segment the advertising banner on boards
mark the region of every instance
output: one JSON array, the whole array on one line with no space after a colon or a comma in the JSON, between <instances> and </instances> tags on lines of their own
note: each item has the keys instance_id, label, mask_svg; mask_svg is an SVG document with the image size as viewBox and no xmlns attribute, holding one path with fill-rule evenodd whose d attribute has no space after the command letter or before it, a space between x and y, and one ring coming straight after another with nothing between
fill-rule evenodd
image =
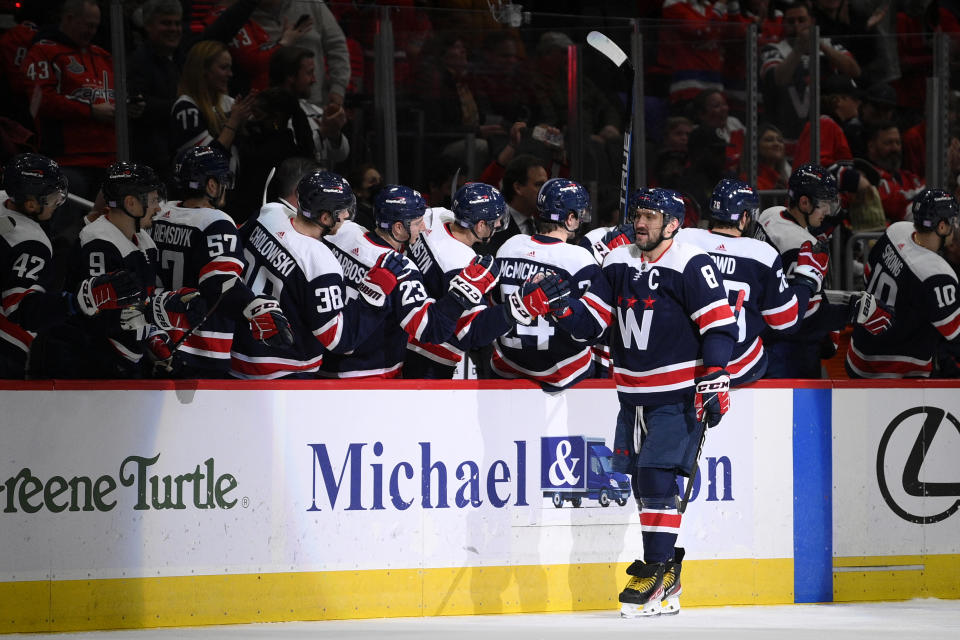
<instances>
[{"instance_id":1,"label":"advertising banner on boards","mask_svg":"<svg viewBox=\"0 0 960 640\"><path fill-rule=\"evenodd\" d=\"M206 575L245 573L626 562L642 550L636 506L605 459L618 407L613 389L577 389L553 396L534 389L378 390L243 390L18 391L5 406L4 428L0 432L0 518L3 522L5 551L0 581ZM684 522L680 540L692 559L787 558L792 555L791 394L790 390L737 390L730 414L707 437L699 482ZM558 504L556 486L565 492Z\"/></svg>"}]
</instances>

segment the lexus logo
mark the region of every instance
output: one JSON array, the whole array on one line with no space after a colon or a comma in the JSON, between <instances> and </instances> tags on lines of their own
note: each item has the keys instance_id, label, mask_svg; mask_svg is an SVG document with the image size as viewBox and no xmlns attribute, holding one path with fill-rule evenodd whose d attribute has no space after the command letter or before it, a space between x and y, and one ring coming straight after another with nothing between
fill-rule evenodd
<instances>
[{"instance_id":1,"label":"lexus logo","mask_svg":"<svg viewBox=\"0 0 960 640\"><path fill-rule=\"evenodd\" d=\"M960 482L924 481L920 479L924 461L935 453L943 458L956 460L958 451L948 455L941 450L930 450L939 430L945 421L960 433L960 422L951 414L937 407L926 406L908 409L896 416L887 427L880 441L877 456L877 475L879 488L888 506L901 518L917 524L931 524L948 518L960 508ZM909 436L902 429L916 428L917 420L910 419L919 415L925 416L904 464L902 454L898 456L896 452L906 450L903 446L890 447L891 440L900 445L905 437L909 443ZM937 511L947 502L940 500L910 500L909 497L924 498L956 498L946 509L932 515L922 515L915 512L927 505L926 511ZM936 474L936 470L926 470L923 476L930 477L931 473ZM944 433L941 442L951 435ZM950 465L950 470L955 471L955 466ZM897 477L897 473L902 467L902 473Z\"/></svg>"}]
</instances>

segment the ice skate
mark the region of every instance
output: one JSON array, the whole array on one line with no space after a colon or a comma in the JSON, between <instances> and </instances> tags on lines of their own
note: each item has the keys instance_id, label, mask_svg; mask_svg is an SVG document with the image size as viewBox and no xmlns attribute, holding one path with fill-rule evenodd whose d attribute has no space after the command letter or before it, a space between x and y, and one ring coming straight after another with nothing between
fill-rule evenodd
<instances>
[{"instance_id":1,"label":"ice skate","mask_svg":"<svg viewBox=\"0 0 960 640\"><path fill-rule=\"evenodd\" d=\"M665 565L661 563L653 563L647 564L637 559L628 567L627 572L631 577L626 586L619 596L621 604L621 617L631 617L629 618L656 616L661 614L664 595L664 575Z\"/></svg>"},{"instance_id":2,"label":"ice skate","mask_svg":"<svg viewBox=\"0 0 960 640\"><path fill-rule=\"evenodd\" d=\"M680 577L682 560L685 552L684 548L676 548L674 560L667 563L663 577L663 599L661 605L661 615L677 615L680 611L680 604L679 597L682 592Z\"/></svg>"}]
</instances>

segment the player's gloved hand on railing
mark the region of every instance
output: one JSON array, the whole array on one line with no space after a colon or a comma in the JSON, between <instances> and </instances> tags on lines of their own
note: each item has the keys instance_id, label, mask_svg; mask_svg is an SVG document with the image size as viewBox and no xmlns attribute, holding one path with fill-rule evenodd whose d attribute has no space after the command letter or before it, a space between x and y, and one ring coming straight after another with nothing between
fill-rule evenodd
<instances>
[{"instance_id":1,"label":"player's gloved hand on railing","mask_svg":"<svg viewBox=\"0 0 960 640\"><path fill-rule=\"evenodd\" d=\"M492 290L499 280L499 268L493 256L484 255L473 258L469 264L462 269L460 273L452 278L449 287L449 294L465 309L470 309L481 304L485 295Z\"/></svg>"},{"instance_id":2,"label":"player's gloved hand on railing","mask_svg":"<svg viewBox=\"0 0 960 640\"><path fill-rule=\"evenodd\" d=\"M139 302L145 297L142 287L130 271L119 270L86 279L82 281L76 295L77 305L84 315L92 316L103 310L121 309Z\"/></svg>"},{"instance_id":3,"label":"player's gloved hand on railing","mask_svg":"<svg viewBox=\"0 0 960 640\"><path fill-rule=\"evenodd\" d=\"M530 325L536 317L542 316L551 311L551 306L559 309L562 303L571 293L569 284L557 274L551 273L545 276L528 280L516 291L509 295L505 303L513 320L522 325Z\"/></svg>"},{"instance_id":4,"label":"player's gloved hand on railing","mask_svg":"<svg viewBox=\"0 0 960 640\"><path fill-rule=\"evenodd\" d=\"M872 335L879 335L884 333L892 326L894 319L894 312L892 308L877 300L871 293L861 292L850 298L850 322L857 325L861 326Z\"/></svg>"},{"instance_id":5,"label":"player's gloved hand on railing","mask_svg":"<svg viewBox=\"0 0 960 640\"><path fill-rule=\"evenodd\" d=\"M709 428L716 426L720 421L723 415L728 411L730 404L729 394L730 384L730 378L728 373L725 369L718 367L710 367L705 374L695 379L695 404L697 420Z\"/></svg>"},{"instance_id":6,"label":"player's gloved hand on railing","mask_svg":"<svg viewBox=\"0 0 960 640\"><path fill-rule=\"evenodd\" d=\"M161 330L170 333L176 332L183 333L202 322L207 310L206 304L196 289L186 287L173 291L157 291L151 298L150 309L152 316L152 324Z\"/></svg>"},{"instance_id":7,"label":"player's gloved hand on railing","mask_svg":"<svg viewBox=\"0 0 960 640\"><path fill-rule=\"evenodd\" d=\"M381 255L373 267L369 269L366 275L359 285L358 289L363 300L373 307L383 308L389 296L400 281L404 280L410 273L406 259L398 253L392 250Z\"/></svg>"},{"instance_id":8,"label":"player's gloved hand on railing","mask_svg":"<svg viewBox=\"0 0 960 640\"><path fill-rule=\"evenodd\" d=\"M818 292L821 288L828 269L829 255L826 245L818 242L815 246L809 240L801 244L796 264L792 277L795 283L804 285L811 289L811 295Z\"/></svg>"},{"instance_id":9,"label":"player's gloved hand on railing","mask_svg":"<svg viewBox=\"0 0 960 640\"><path fill-rule=\"evenodd\" d=\"M254 299L243 310L243 315L249 322L250 331L253 338L269 346L276 347L290 346L294 342L291 328L289 322L283 313L279 304L275 299L261 296Z\"/></svg>"}]
</instances>

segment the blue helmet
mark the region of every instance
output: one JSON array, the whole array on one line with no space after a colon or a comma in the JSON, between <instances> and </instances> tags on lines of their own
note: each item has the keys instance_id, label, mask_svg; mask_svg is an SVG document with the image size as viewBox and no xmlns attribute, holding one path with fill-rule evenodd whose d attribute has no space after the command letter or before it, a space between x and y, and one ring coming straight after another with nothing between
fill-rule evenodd
<instances>
[{"instance_id":1,"label":"blue helmet","mask_svg":"<svg viewBox=\"0 0 960 640\"><path fill-rule=\"evenodd\" d=\"M640 188L635 191L630 199L627 222L632 222L636 213L640 208L659 212L664 216L663 225L666 226L670 218L676 218L682 227L685 219L686 206L681 195L674 191L662 188Z\"/></svg>"},{"instance_id":2,"label":"blue helmet","mask_svg":"<svg viewBox=\"0 0 960 640\"><path fill-rule=\"evenodd\" d=\"M164 196L164 186L152 168L146 165L129 162L116 162L107 168L106 177L102 186L102 191L108 207L124 209L123 200L126 196L131 195L140 199L146 209L146 194L156 191L162 200Z\"/></svg>"},{"instance_id":3,"label":"blue helmet","mask_svg":"<svg viewBox=\"0 0 960 640\"><path fill-rule=\"evenodd\" d=\"M385 185L375 196L373 206L375 219L379 228L390 229L395 222L402 222L407 227L411 221L423 216L426 208L426 202L420 193L412 188L400 185Z\"/></svg>"},{"instance_id":4,"label":"blue helmet","mask_svg":"<svg viewBox=\"0 0 960 640\"><path fill-rule=\"evenodd\" d=\"M356 199L352 189L347 180L335 173L329 171L317 170L303 177L297 185L297 196L299 204L299 212L306 218L313 220L318 220L323 212L328 212L336 218L338 213L345 210L349 212L349 219L353 218L356 212Z\"/></svg>"},{"instance_id":5,"label":"blue helmet","mask_svg":"<svg viewBox=\"0 0 960 640\"><path fill-rule=\"evenodd\" d=\"M33 197L45 207L49 196L54 197L57 205L62 204L68 192L68 180L55 161L42 155L34 153L22 153L12 158L6 165L3 172L3 187L9 198L18 204L23 204L29 197Z\"/></svg>"},{"instance_id":6,"label":"blue helmet","mask_svg":"<svg viewBox=\"0 0 960 640\"><path fill-rule=\"evenodd\" d=\"M562 178L554 178L545 182L540 189L537 198L537 216L542 220L564 224L569 213L575 213L582 224L591 221L591 206L589 194L585 188L576 182Z\"/></svg>"},{"instance_id":7,"label":"blue helmet","mask_svg":"<svg viewBox=\"0 0 960 640\"><path fill-rule=\"evenodd\" d=\"M232 189L234 185L234 175L230 168L230 159L225 152L215 147L201 146L195 146L187 149L180 153L175 164L175 175L177 182L180 187L189 191L205 191L208 178L214 178L223 189Z\"/></svg>"},{"instance_id":8,"label":"blue helmet","mask_svg":"<svg viewBox=\"0 0 960 640\"><path fill-rule=\"evenodd\" d=\"M463 227L470 228L481 221L486 221L493 226L506 215L506 207L504 199L497 189L484 183L467 183L456 192L451 205L457 224Z\"/></svg>"},{"instance_id":9,"label":"blue helmet","mask_svg":"<svg viewBox=\"0 0 960 640\"><path fill-rule=\"evenodd\" d=\"M743 214L747 213L755 221L759 212L759 198L754 188L742 181L725 177L714 187L709 206L712 219L719 222L738 224Z\"/></svg>"},{"instance_id":10,"label":"blue helmet","mask_svg":"<svg viewBox=\"0 0 960 640\"><path fill-rule=\"evenodd\" d=\"M799 202L800 197L806 196L812 201L814 208L823 204L829 207L829 215L834 215L839 207L838 187L835 177L825 168L815 163L806 163L793 171L788 182L788 203L792 206L796 206Z\"/></svg>"},{"instance_id":11,"label":"blue helmet","mask_svg":"<svg viewBox=\"0 0 960 640\"><path fill-rule=\"evenodd\" d=\"M952 226L957 226L960 215L960 207L956 198L951 194L943 190L930 188L924 190L914 198L911 208L914 226L919 230L924 231L935 230L941 220Z\"/></svg>"}]
</instances>

